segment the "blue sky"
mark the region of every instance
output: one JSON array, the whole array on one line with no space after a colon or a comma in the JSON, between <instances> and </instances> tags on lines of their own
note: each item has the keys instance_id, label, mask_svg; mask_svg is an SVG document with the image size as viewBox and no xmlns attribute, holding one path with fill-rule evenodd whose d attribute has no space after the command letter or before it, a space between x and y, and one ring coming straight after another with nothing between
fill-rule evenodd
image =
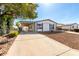
<instances>
[{"instance_id":1,"label":"blue sky","mask_svg":"<svg viewBox=\"0 0 79 59\"><path fill-rule=\"evenodd\" d=\"M39 3L39 7L37 9L38 14L38 18L34 19L34 21L42 20L46 19L50 19L59 23L67 24L72 23L78 23L79 25L79 4L77 3Z\"/></svg>"}]
</instances>

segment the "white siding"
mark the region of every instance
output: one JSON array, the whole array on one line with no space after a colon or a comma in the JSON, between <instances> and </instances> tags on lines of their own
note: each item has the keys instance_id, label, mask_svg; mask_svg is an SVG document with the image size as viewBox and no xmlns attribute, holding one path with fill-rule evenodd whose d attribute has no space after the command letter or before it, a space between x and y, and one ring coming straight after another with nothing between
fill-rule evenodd
<instances>
[{"instance_id":1,"label":"white siding","mask_svg":"<svg viewBox=\"0 0 79 59\"><path fill-rule=\"evenodd\" d=\"M46 31L50 31L49 26L49 24L53 25L54 23L54 27L53 31L56 31L56 26L57 24L55 22L48 20L44 21L36 22L35 25L35 31L44 31L42 32ZM41 29L36 28L39 26L36 24L44 24L42 26L44 27Z\"/></svg>"},{"instance_id":2,"label":"white siding","mask_svg":"<svg viewBox=\"0 0 79 59\"><path fill-rule=\"evenodd\" d=\"M37 32L42 32L42 29L37 29Z\"/></svg>"},{"instance_id":3,"label":"white siding","mask_svg":"<svg viewBox=\"0 0 79 59\"><path fill-rule=\"evenodd\" d=\"M43 23L43 31L49 31L49 24L47 23Z\"/></svg>"},{"instance_id":4,"label":"white siding","mask_svg":"<svg viewBox=\"0 0 79 59\"><path fill-rule=\"evenodd\" d=\"M66 26L66 25L62 27L62 29L66 29L70 30L71 26Z\"/></svg>"},{"instance_id":5,"label":"white siding","mask_svg":"<svg viewBox=\"0 0 79 59\"><path fill-rule=\"evenodd\" d=\"M38 32L42 32L42 29L38 29L38 25L36 24L42 24L42 22L36 22L35 25L35 31Z\"/></svg>"},{"instance_id":6,"label":"white siding","mask_svg":"<svg viewBox=\"0 0 79 59\"><path fill-rule=\"evenodd\" d=\"M62 27L62 29L66 29L71 30L78 29L78 24L74 23L76 24L68 25L66 25Z\"/></svg>"},{"instance_id":7,"label":"white siding","mask_svg":"<svg viewBox=\"0 0 79 59\"><path fill-rule=\"evenodd\" d=\"M74 24L74 29L77 29L78 28L78 24Z\"/></svg>"},{"instance_id":8,"label":"white siding","mask_svg":"<svg viewBox=\"0 0 79 59\"><path fill-rule=\"evenodd\" d=\"M78 30L79 28L79 23L78 25Z\"/></svg>"},{"instance_id":9,"label":"white siding","mask_svg":"<svg viewBox=\"0 0 79 59\"><path fill-rule=\"evenodd\" d=\"M56 31L57 24L55 22L49 21L43 21L43 25L46 24L52 24L53 25L54 23L54 27L53 31ZM48 27L49 27L49 26L48 25Z\"/></svg>"}]
</instances>

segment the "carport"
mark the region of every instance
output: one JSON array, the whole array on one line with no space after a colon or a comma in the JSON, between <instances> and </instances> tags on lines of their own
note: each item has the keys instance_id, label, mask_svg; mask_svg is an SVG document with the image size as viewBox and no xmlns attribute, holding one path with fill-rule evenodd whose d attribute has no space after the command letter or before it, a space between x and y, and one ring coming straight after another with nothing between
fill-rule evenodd
<instances>
[{"instance_id":1,"label":"carport","mask_svg":"<svg viewBox=\"0 0 79 59\"><path fill-rule=\"evenodd\" d=\"M22 31L31 32L35 31L34 30L34 22L30 21L20 21L21 27L22 27Z\"/></svg>"}]
</instances>

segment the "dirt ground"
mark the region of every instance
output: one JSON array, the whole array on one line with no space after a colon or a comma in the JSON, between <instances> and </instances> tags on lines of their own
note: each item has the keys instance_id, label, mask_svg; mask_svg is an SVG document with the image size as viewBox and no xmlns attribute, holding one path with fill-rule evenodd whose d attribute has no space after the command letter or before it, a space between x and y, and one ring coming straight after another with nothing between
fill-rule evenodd
<instances>
[{"instance_id":1,"label":"dirt ground","mask_svg":"<svg viewBox=\"0 0 79 59\"><path fill-rule=\"evenodd\" d=\"M64 44L74 49L78 49L79 51L79 35L75 34L67 33L41 33L49 37L50 38L51 38Z\"/></svg>"}]
</instances>

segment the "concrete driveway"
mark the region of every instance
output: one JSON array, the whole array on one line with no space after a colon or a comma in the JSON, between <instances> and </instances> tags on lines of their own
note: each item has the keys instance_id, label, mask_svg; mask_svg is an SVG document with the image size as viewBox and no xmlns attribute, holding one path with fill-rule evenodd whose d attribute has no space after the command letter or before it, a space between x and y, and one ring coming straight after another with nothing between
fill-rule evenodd
<instances>
[{"instance_id":1,"label":"concrete driveway","mask_svg":"<svg viewBox=\"0 0 79 59\"><path fill-rule=\"evenodd\" d=\"M79 55L79 50L75 50L70 48L70 47L64 45L50 38L49 38L46 36L42 34L36 33L26 33L28 34L24 33L21 33L15 40L15 41L11 47L6 55L7 56L62 56L69 55L67 56L72 55L70 56L75 55Z\"/></svg>"}]
</instances>

